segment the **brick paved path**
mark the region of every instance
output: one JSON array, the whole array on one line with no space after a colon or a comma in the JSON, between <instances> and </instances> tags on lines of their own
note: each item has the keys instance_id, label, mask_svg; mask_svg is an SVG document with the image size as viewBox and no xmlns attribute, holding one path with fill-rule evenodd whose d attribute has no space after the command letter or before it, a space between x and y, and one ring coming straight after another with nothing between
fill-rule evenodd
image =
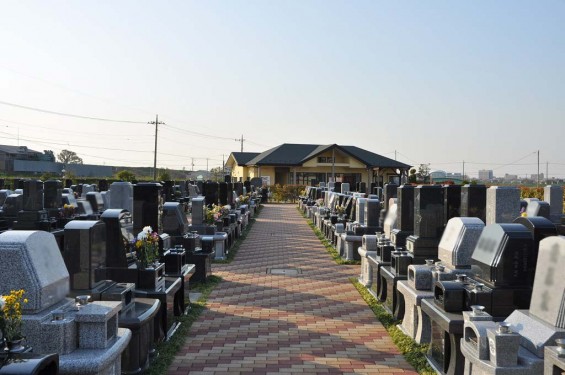
<instances>
[{"instance_id":1,"label":"brick paved path","mask_svg":"<svg viewBox=\"0 0 565 375\"><path fill-rule=\"evenodd\" d=\"M193 325L184 345L169 369L168 374L235 374L242 373L265 374L269 373L330 374L358 373L363 374L416 374L399 353L386 331L347 278L358 275L360 266L336 265L297 210L295 205L265 205L233 262L225 265L213 264L213 273L224 278L208 298L207 308ZM266 274L267 268L288 268L300 268L302 274L293 276Z\"/></svg>"}]
</instances>

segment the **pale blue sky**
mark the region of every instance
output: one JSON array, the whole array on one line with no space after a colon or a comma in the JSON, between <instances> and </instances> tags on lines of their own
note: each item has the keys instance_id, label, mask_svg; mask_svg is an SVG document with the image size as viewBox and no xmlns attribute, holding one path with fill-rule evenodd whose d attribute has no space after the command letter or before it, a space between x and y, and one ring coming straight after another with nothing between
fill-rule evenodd
<instances>
[{"instance_id":1,"label":"pale blue sky","mask_svg":"<svg viewBox=\"0 0 565 375\"><path fill-rule=\"evenodd\" d=\"M3 1L0 26L0 101L77 115L144 122L155 120L155 114L168 125L160 127L158 166L174 168L203 168L221 165L222 156L240 150L235 138L245 137L244 150L259 152L282 143L352 144L386 156L411 164L430 163L432 168L460 173L465 160L465 172L475 178L479 169L494 169L495 175L537 173L536 150L540 150L541 173L549 161L549 175L565 177L565 120L565 1L208 1ZM91 121L52 115L0 104L0 136L3 144L19 144L36 149L73 149L88 163L119 165L153 165L153 127L149 125Z\"/></svg>"}]
</instances>

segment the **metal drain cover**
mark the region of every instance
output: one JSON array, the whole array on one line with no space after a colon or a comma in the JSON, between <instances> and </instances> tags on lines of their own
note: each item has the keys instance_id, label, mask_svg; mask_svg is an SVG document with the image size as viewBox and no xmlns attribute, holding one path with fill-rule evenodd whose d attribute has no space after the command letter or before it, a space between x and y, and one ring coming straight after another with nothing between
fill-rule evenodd
<instances>
[{"instance_id":1,"label":"metal drain cover","mask_svg":"<svg viewBox=\"0 0 565 375\"><path fill-rule=\"evenodd\" d=\"M291 276L301 274L302 270L298 268L267 268L266 274L281 275L287 275Z\"/></svg>"}]
</instances>

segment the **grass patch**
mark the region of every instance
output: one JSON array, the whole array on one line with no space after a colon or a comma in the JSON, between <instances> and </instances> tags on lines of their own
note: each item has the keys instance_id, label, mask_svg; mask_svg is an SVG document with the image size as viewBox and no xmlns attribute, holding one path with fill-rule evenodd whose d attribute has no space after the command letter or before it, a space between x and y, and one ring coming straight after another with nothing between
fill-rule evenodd
<instances>
[{"instance_id":1,"label":"grass patch","mask_svg":"<svg viewBox=\"0 0 565 375\"><path fill-rule=\"evenodd\" d=\"M356 260L348 261L341 258L341 257L330 241L327 240L324 235L312 221L312 220L308 219L304 213L298 207L297 209L303 217L307 219L307 223L313 231L317 238L321 241L322 245L326 248L326 250L337 264L344 265L359 265L362 263Z\"/></svg>"},{"instance_id":2,"label":"grass patch","mask_svg":"<svg viewBox=\"0 0 565 375\"><path fill-rule=\"evenodd\" d=\"M167 342L162 343L157 346L159 355L155 361L151 365L146 374L151 375L159 375L166 374L168 368L172 363L176 354L182 347L188 336L191 326L204 311L207 299L212 291L221 281L220 277L211 275L206 283L191 283L191 290L197 292L202 293L200 297L196 302L190 303L190 309L187 315L176 318L181 324L173 337Z\"/></svg>"},{"instance_id":3,"label":"grass patch","mask_svg":"<svg viewBox=\"0 0 565 375\"><path fill-rule=\"evenodd\" d=\"M249 219L248 225L246 227L242 232L240 236L232 246L229 250L227 255L225 259L221 260L213 260L213 264L229 264L234 260L238 250L243 242L246 238L256 220L255 218L258 216L262 209L262 205L258 205L255 212L254 217Z\"/></svg>"},{"instance_id":4,"label":"grass patch","mask_svg":"<svg viewBox=\"0 0 565 375\"><path fill-rule=\"evenodd\" d=\"M412 365L419 374L428 375L434 375L437 373L428 365L425 355L429 348L429 344L417 344L414 340L407 336L397 327L398 321L394 319L368 291L365 287L360 284L354 277L349 279L372 310L377 318L387 330L395 344L404 356L408 363Z\"/></svg>"}]
</instances>

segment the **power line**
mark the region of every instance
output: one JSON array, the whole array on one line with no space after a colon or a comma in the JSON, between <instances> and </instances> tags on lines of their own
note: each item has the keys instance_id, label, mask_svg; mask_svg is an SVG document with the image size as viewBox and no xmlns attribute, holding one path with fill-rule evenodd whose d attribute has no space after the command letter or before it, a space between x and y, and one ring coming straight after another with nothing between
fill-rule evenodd
<instances>
[{"instance_id":1,"label":"power line","mask_svg":"<svg viewBox=\"0 0 565 375\"><path fill-rule=\"evenodd\" d=\"M16 104L3 101L0 101L0 104L30 110L49 114L62 116L90 120L123 123L144 124L147 122L134 121L122 120L118 120L103 118L94 117L79 115L65 113L48 110Z\"/></svg>"}]
</instances>

